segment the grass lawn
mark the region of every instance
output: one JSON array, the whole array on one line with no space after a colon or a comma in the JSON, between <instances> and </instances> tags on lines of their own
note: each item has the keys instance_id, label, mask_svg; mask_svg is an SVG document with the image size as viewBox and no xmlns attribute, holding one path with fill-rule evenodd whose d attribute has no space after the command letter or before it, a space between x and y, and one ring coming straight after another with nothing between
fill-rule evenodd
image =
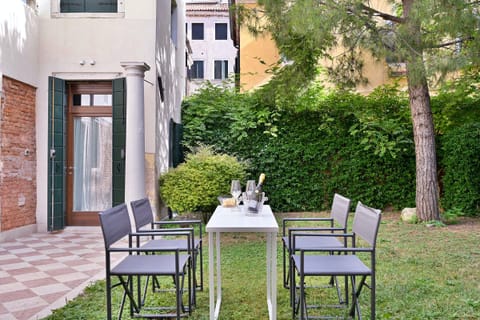
<instances>
[{"instance_id":1,"label":"grass lawn","mask_svg":"<svg viewBox=\"0 0 480 320\"><path fill-rule=\"evenodd\" d=\"M399 221L399 213L384 213L380 227L377 248L377 319L480 319L480 219L461 219L458 224L445 227L427 227L422 224L414 225L404 224ZM266 305L265 258L265 238L261 235L244 233L222 235L222 269L223 291L220 318L230 320L258 320L269 319ZM70 302L61 309L55 310L53 314L45 319L106 319L104 281L99 281L87 288L84 294ZM277 273L278 277L277 320L291 319L288 290L282 287L282 247L279 239ZM205 277L206 290L198 293L197 307L189 319L196 320L208 319L208 242L204 237ZM361 296L364 318L368 317L369 290L365 290ZM320 296L311 295L310 300L327 299L324 295L332 289L325 289ZM294 214L277 214L281 227L281 218ZM120 288L114 290L120 297Z\"/></svg>"}]
</instances>

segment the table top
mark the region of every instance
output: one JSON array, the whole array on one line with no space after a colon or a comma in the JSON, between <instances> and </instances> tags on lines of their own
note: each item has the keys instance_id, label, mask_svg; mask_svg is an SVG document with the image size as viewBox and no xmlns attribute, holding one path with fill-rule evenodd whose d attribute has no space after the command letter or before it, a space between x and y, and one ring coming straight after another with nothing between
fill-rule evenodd
<instances>
[{"instance_id":1,"label":"table top","mask_svg":"<svg viewBox=\"0 0 480 320\"><path fill-rule=\"evenodd\" d=\"M269 205L264 205L261 212L255 214L246 212L242 206L235 208L227 208L220 206L218 206L206 226L206 232L278 232L278 224Z\"/></svg>"}]
</instances>

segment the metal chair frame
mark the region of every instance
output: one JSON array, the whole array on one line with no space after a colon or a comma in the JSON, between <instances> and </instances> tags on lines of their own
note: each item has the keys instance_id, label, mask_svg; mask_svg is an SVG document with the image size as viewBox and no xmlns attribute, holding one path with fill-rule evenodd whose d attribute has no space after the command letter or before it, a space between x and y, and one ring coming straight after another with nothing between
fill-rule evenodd
<instances>
[{"instance_id":1,"label":"metal chair frame","mask_svg":"<svg viewBox=\"0 0 480 320\"><path fill-rule=\"evenodd\" d=\"M323 276L347 276L345 285L347 301L345 306L349 306L348 295L348 280L350 280L352 301L347 315L353 318L357 315L361 320L361 313L359 299L362 290L365 286L371 290L370 301L370 319L375 319L376 280L375 276L376 256L376 241L381 218L380 210L370 208L358 202L356 210L351 233L346 233L340 236L351 239L351 247L337 248L328 248L324 247L300 249L298 254L292 254L290 258L290 275L292 282L290 288L292 302L292 318L309 319L308 312L309 307L306 302L305 283L306 277ZM369 253L370 260L367 266L356 254L361 252ZM356 237L365 241L370 247L356 247ZM295 237L311 236L307 233L294 234L293 241L293 251L296 252L295 243ZM345 253L341 255L332 255L318 254L332 251ZM324 237L338 236L340 235L324 234ZM371 278L370 283L366 283L367 277ZM297 286L296 278L297 274L299 278ZM361 277L358 283L356 277Z\"/></svg>"},{"instance_id":2,"label":"metal chair frame","mask_svg":"<svg viewBox=\"0 0 480 320\"><path fill-rule=\"evenodd\" d=\"M178 247L180 251L188 251L190 246L193 253L191 266L192 270L194 287L195 289L192 295L192 305L195 306L196 302L196 290L202 291L204 282L203 275L203 257L202 224L201 220L154 221L153 213L151 207L148 197L130 202L135 222L136 232L142 234L148 232L152 234L151 238L142 244L137 241L137 246L145 249L160 250L166 250ZM180 236L184 232L190 232L190 238L188 246L184 241L169 237L164 237L170 235L175 235L171 232L178 232ZM195 229L192 227L181 227L185 225L190 226L198 225L198 238L195 234ZM199 268L200 282L197 281L197 268ZM178 226L178 228L165 228L167 225ZM152 286L156 291L155 279Z\"/></svg>"},{"instance_id":3,"label":"metal chair frame","mask_svg":"<svg viewBox=\"0 0 480 320\"><path fill-rule=\"evenodd\" d=\"M351 200L335 192L332 204L330 216L325 218L321 217L283 218L282 225L283 259L283 284L284 288L289 289L289 266L287 266L287 262L292 253L292 234L296 232L327 233L346 233L348 217L350 210ZM298 249L303 248L316 247L320 246L327 247L343 247L347 245L334 237L324 238L326 237L313 237L310 234L308 238L296 238L296 244ZM288 227L294 222L315 222L323 223L328 222L329 226L308 227ZM334 279L332 278L331 284L333 284ZM340 227L335 227L336 223Z\"/></svg>"},{"instance_id":4,"label":"metal chair frame","mask_svg":"<svg viewBox=\"0 0 480 320\"><path fill-rule=\"evenodd\" d=\"M153 233L131 233L131 225L128 210L126 204L122 204L99 213L100 222L104 239L105 247L107 319L112 320L112 289L118 286L122 287L124 291L121 301L118 319L122 318L127 296L130 302L130 316L144 318L171 318L180 319L191 314L191 293L192 281L191 272L188 266L191 260L191 249L185 254L181 254L179 249L169 250L158 250L155 255L141 253L152 253L152 250L133 247L133 239L139 237L151 237ZM161 306L149 308L144 308L140 290L140 281L143 276L149 277L153 276L158 277L162 276L173 277L175 284L175 306ZM183 305L183 301L185 277L187 277L188 289L188 306ZM112 267L111 254L121 254L127 255ZM118 242L128 236L128 247L118 246ZM189 232L184 232L186 242L190 243ZM139 284L135 295L134 282L135 277ZM118 277L118 283L112 283L112 277ZM145 309L150 312L145 314Z\"/></svg>"}]
</instances>

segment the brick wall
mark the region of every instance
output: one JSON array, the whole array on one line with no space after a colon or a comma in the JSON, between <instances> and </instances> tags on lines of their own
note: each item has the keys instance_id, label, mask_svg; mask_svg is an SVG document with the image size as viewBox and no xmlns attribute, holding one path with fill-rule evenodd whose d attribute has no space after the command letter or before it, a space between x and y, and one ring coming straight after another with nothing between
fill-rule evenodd
<instances>
[{"instance_id":1,"label":"brick wall","mask_svg":"<svg viewBox=\"0 0 480 320\"><path fill-rule=\"evenodd\" d=\"M36 150L35 127L35 100L36 88L3 75L3 84L4 98L0 110L0 232L36 223Z\"/></svg>"}]
</instances>

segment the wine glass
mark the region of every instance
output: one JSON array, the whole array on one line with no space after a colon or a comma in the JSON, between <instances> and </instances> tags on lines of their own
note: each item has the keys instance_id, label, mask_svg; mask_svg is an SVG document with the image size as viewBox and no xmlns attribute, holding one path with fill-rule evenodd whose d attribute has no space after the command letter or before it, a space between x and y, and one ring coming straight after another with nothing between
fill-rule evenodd
<instances>
[{"instance_id":1,"label":"wine glass","mask_svg":"<svg viewBox=\"0 0 480 320\"><path fill-rule=\"evenodd\" d=\"M246 192L247 200L249 200L253 198L255 191L256 187L256 183L255 180L248 180L246 186Z\"/></svg>"},{"instance_id":2,"label":"wine glass","mask_svg":"<svg viewBox=\"0 0 480 320\"><path fill-rule=\"evenodd\" d=\"M231 185L231 187L230 192L234 199L235 199L236 205L238 204L238 197L240 196L241 192L241 188L240 181L238 180L232 180Z\"/></svg>"}]
</instances>

